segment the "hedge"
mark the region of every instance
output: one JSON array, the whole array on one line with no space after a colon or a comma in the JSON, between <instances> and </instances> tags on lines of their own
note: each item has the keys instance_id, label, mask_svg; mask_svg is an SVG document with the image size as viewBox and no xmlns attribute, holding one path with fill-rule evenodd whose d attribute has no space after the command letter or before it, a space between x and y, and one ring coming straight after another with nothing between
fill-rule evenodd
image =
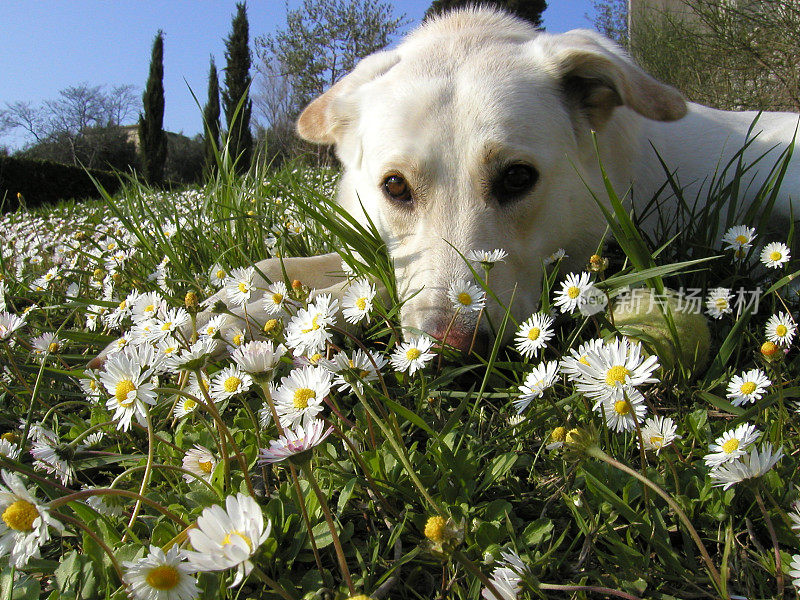
<instances>
[{"instance_id":1,"label":"hedge","mask_svg":"<svg viewBox=\"0 0 800 600\"><path fill-rule=\"evenodd\" d=\"M0 157L0 198L3 213L14 211L19 207L18 194L22 194L24 206L31 208L68 199L100 198L100 193L84 168L47 161L13 157ZM121 186L121 181L114 173L93 169L87 171L98 181L110 195L116 193Z\"/></svg>"}]
</instances>

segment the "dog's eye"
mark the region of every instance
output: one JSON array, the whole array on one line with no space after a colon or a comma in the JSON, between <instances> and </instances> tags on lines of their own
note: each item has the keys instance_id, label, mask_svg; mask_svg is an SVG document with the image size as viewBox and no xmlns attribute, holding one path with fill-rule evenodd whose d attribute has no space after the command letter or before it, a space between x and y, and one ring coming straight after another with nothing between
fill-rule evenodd
<instances>
[{"instance_id":1,"label":"dog's eye","mask_svg":"<svg viewBox=\"0 0 800 600\"><path fill-rule=\"evenodd\" d=\"M493 185L493 193L497 200L502 203L514 200L528 191L534 186L538 179L538 173L533 167L523 164L512 164L504 169Z\"/></svg>"},{"instance_id":2,"label":"dog's eye","mask_svg":"<svg viewBox=\"0 0 800 600\"><path fill-rule=\"evenodd\" d=\"M408 202L412 199L410 187L404 178L398 175L391 175L384 180L383 185L383 189L388 196L394 200L401 202Z\"/></svg>"}]
</instances>

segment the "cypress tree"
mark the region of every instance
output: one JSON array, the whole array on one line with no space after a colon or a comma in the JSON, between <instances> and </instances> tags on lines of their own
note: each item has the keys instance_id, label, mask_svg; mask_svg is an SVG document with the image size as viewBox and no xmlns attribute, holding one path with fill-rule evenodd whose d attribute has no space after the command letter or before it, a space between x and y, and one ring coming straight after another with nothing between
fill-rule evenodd
<instances>
[{"instance_id":1,"label":"cypress tree","mask_svg":"<svg viewBox=\"0 0 800 600\"><path fill-rule=\"evenodd\" d=\"M248 170L251 162L253 141L250 125L252 102L249 98L251 55L249 45L249 27L245 3L237 3L237 12L232 21L231 35L225 40L226 48L225 88L222 93L223 106L228 128L228 148L232 156L237 158L237 169L240 173ZM240 102L242 107L237 112Z\"/></svg>"},{"instance_id":2,"label":"cypress tree","mask_svg":"<svg viewBox=\"0 0 800 600\"><path fill-rule=\"evenodd\" d=\"M204 108L204 126L205 130L204 141L204 152L206 168L212 171L216 166L216 161L215 150L220 151L220 113L219 86L217 70L213 56L210 61L210 66L208 82L208 97L207 102Z\"/></svg>"},{"instance_id":3,"label":"cypress tree","mask_svg":"<svg viewBox=\"0 0 800 600\"><path fill-rule=\"evenodd\" d=\"M479 4L485 6L495 7L506 11L530 22L537 27L542 27L542 14L547 7L547 0L482 0ZM459 7L476 5L475 0L434 0L426 12L425 19L441 13L453 8Z\"/></svg>"},{"instance_id":4,"label":"cypress tree","mask_svg":"<svg viewBox=\"0 0 800 600\"><path fill-rule=\"evenodd\" d=\"M167 136L163 129L163 119L165 103L163 81L163 31L159 30L153 44L149 75L143 97L143 104L144 114L140 113L139 124L139 135L144 177L150 185L162 185L164 178L164 171L167 154Z\"/></svg>"}]
</instances>

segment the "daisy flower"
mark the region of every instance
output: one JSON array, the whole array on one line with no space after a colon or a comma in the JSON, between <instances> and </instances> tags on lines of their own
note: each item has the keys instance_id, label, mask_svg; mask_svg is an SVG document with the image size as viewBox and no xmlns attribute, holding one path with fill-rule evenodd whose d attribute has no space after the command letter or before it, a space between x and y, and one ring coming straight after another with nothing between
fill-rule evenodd
<instances>
[{"instance_id":1,"label":"daisy flower","mask_svg":"<svg viewBox=\"0 0 800 600\"><path fill-rule=\"evenodd\" d=\"M390 359L392 367L399 372L408 372L409 375L413 375L417 370L421 370L427 362L434 358L435 354L429 352L434 343L432 339L420 336L419 338L411 337L408 342L398 344Z\"/></svg>"},{"instance_id":2,"label":"daisy flower","mask_svg":"<svg viewBox=\"0 0 800 600\"><path fill-rule=\"evenodd\" d=\"M34 467L41 469L50 474L54 474L58 476L63 485L68 485L75 479L75 470L71 462L74 452L69 446L61 445L57 436L53 433L52 437L43 435L33 442L30 452L34 459Z\"/></svg>"},{"instance_id":3,"label":"daisy flower","mask_svg":"<svg viewBox=\"0 0 800 600\"><path fill-rule=\"evenodd\" d=\"M626 392L623 397L617 399L611 398L606 398L598 405L595 408L604 413L607 426L612 430L616 432L628 431L635 429L637 422L641 424L647 412L647 407L644 401L643 395L634 388Z\"/></svg>"},{"instance_id":4,"label":"daisy flower","mask_svg":"<svg viewBox=\"0 0 800 600\"><path fill-rule=\"evenodd\" d=\"M372 310L373 302L376 292L374 285L369 282L366 278L362 278L351 283L346 292L342 300L342 310L345 320L349 323L356 324L362 320L368 320L370 311Z\"/></svg>"},{"instance_id":5,"label":"daisy flower","mask_svg":"<svg viewBox=\"0 0 800 600\"><path fill-rule=\"evenodd\" d=\"M153 326L149 333L148 340L155 343L173 335L181 327L189 322L190 317L187 311L182 308L168 308L163 318L155 318Z\"/></svg>"},{"instance_id":6,"label":"daisy flower","mask_svg":"<svg viewBox=\"0 0 800 600\"><path fill-rule=\"evenodd\" d=\"M545 390L554 384L558 375L558 361L551 361L549 362L543 362L527 375L522 386L517 387L522 394L512 402L518 413L522 413L534 399L542 397Z\"/></svg>"},{"instance_id":7,"label":"daisy flower","mask_svg":"<svg viewBox=\"0 0 800 600\"><path fill-rule=\"evenodd\" d=\"M490 251L486 250L470 250L466 255L467 259L471 261L481 263L485 268L489 268L498 262L504 262L505 258L507 258L508 254L505 250L499 249L495 249Z\"/></svg>"},{"instance_id":8,"label":"daisy flower","mask_svg":"<svg viewBox=\"0 0 800 600\"><path fill-rule=\"evenodd\" d=\"M25 319L4 311L0 313L0 340L8 340L14 332L15 332L24 324Z\"/></svg>"},{"instance_id":9,"label":"daisy flower","mask_svg":"<svg viewBox=\"0 0 800 600\"><path fill-rule=\"evenodd\" d=\"M141 366L130 358L126 352L118 352L108 357L104 372L100 374L100 381L111 396L106 403L107 408L114 410L114 419L119 421L118 428L126 432L130 427L132 417L136 415L141 424L145 422L146 410L145 405L154 405L156 401L155 385L148 381L151 374L149 370L143 372Z\"/></svg>"},{"instance_id":10,"label":"daisy flower","mask_svg":"<svg viewBox=\"0 0 800 600\"><path fill-rule=\"evenodd\" d=\"M21 449L14 443L5 438L0 438L0 455L12 459L18 459Z\"/></svg>"},{"instance_id":11,"label":"daisy flower","mask_svg":"<svg viewBox=\"0 0 800 600\"><path fill-rule=\"evenodd\" d=\"M481 310L485 305L485 292L479 287L465 280L457 280L451 282L448 288L447 295L453 306L456 311L477 312Z\"/></svg>"},{"instance_id":12,"label":"daisy flower","mask_svg":"<svg viewBox=\"0 0 800 600\"><path fill-rule=\"evenodd\" d=\"M588 366L588 357L590 353L598 351L604 346L604 342L602 338L596 338L583 343L576 349L569 349L570 356L561 359L560 365L562 372L567 376L569 380L575 382L580 378L581 374L578 364L582 364Z\"/></svg>"},{"instance_id":13,"label":"daisy flower","mask_svg":"<svg viewBox=\"0 0 800 600\"><path fill-rule=\"evenodd\" d=\"M188 348L183 348L167 357L164 362L165 368L174 373L184 370L192 371L200 369L205 366L209 358L216 351L217 341L211 338L205 337L200 339Z\"/></svg>"},{"instance_id":14,"label":"daisy flower","mask_svg":"<svg viewBox=\"0 0 800 600\"><path fill-rule=\"evenodd\" d=\"M502 560L499 566L494 569L490 580L497 591L500 595L499 597L487 588L483 589L481 595L484 600L516 600L522 588L521 584L523 577L529 570L528 566L523 563L519 556L512 551L501 551Z\"/></svg>"},{"instance_id":15,"label":"daisy flower","mask_svg":"<svg viewBox=\"0 0 800 600\"><path fill-rule=\"evenodd\" d=\"M733 295L730 289L720 287L711 289L706 300L707 314L716 319L720 319L725 314L729 314L732 312L731 301Z\"/></svg>"},{"instance_id":16,"label":"daisy flower","mask_svg":"<svg viewBox=\"0 0 800 600\"><path fill-rule=\"evenodd\" d=\"M330 393L331 383L331 373L319 367L307 366L300 369L294 369L288 376L283 377L274 397L276 411L283 427L295 427L301 424L306 425L318 415L323 409L323 400Z\"/></svg>"},{"instance_id":17,"label":"daisy flower","mask_svg":"<svg viewBox=\"0 0 800 600\"><path fill-rule=\"evenodd\" d=\"M571 313L582 305L584 301L584 294L591 286L590 280L591 274L586 272L578 274L574 273L568 274L565 281L561 282L561 290L555 294L554 299L555 305L560 307L561 313Z\"/></svg>"},{"instance_id":18,"label":"daisy flower","mask_svg":"<svg viewBox=\"0 0 800 600\"><path fill-rule=\"evenodd\" d=\"M267 314L278 314L286 309L286 302L288 298L288 293L287 286L282 282L275 282L268 287L263 297L263 307Z\"/></svg>"},{"instance_id":19,"label":"daisy flower","mask_svg":"<svg viewBox=\"0 0 800 600\"><path fill-rule=\"evenodd\" d=\"M216 403L233 397L248 390L252 385L253 381L250 375L245 372L237 365L230 365L221 370L213 376L211 383L210 394Z\"/></svg>"},{"instance_id":20,"label":"daisy flower","mask_svg":"<svg viewBox=\"0 0 800 600\"><path fill-rule=\"evenodd\" d=\"M359 391L363 391L363 383L367 383L377 380L379 371L385 367L388 362L382 354L371 352L368 356L363 350L359 349L349 356L344 351L335 355L332 361L326 361L322 366L335 375L333 385L343 392L352 390L354 384Z\"/></svg>"},{"instance_id":21,"label":"daisy flower","mask_svg":"<svg viewBox=\"0 0 800 600\"><path fill-rule=\"evenodd\" d=\"M0 474L5 485L0 485L0 514L2 518L0 525L0 556L10 555L9 560L10 564L17 568L23 568L31 557L40 558L39 548L50 539L49 527L63 532L63 525L52 517L45 505L39 504L34 494L34 488L27 489L20 478L13 472L2 470Z\"/></svg>"},{"instance_id":22,"label":"daisy flower","mask_svg":"<svg viewBox=\"0 0 800 600\"><path fill-rule=\"evenodd\" d=\"M564 248L558 248L557 250L543 260L544 265L548 266L557 262L564 258L569 258Z\"/></svg>"},{"instance_id":23,"label":"daisy flower","mask_svg":"<svg viewBox=\"0 0 800 600\"><path fill-rule=\"evenodd\" d=\"M299 426L294 429L284 429L284 435L270 442L269 448L261 449L259 459L260 464L276 463L288 458L294 458L302 463L305 457L298 456L322 443L330 434L333 430L332 426L324 429L325 423L320 419L314 419L304 426Z\"/></svg>"},{"instance_id":24,"label":"daisy flower","mask_svg":"<svg viewBox=\"0 0 800 600\"><path fill-rule=\"evenodd\" d=\"M287 351L286 347L282 345L275 346L271 341L251 341L243 344L232 353L231 358L242 370L252 375L258 375L271 374L275 367L279 365L281 359Z\"/></svg>"},{"instance_id":25,"label":"daisy flower","mask_svg":"<svg viewBox=\"0 0 800 600\"><path fill-rule=\"evenodd\" d=\"M800 554L792 555L792 559L789 566L789 576L792 578L793 584L800 591Z\"/></svg>"},{"instance_id":26,"label":"daisy flower","mask_svg":"<svg viewBox=\"0 0 800 600\"><path fill-rule=\"evenodd\" d=\"M249 560L269 536L271 528L270 521L265 527L262 509L253 498L238 492L237 496L227 496L225 509L218 505L205 508L197 521L196 527L188 531L189 539L194 551L184 551L190 565L195 571L219 571L237 567L237 574L231 586L235 587L251 572L253 565Z\"/></svg>"},{"instance_id":27,"label":"daisy flower","mask_svg":"<svg viewBox=\"0 0 800 600\"><path fill-rule=\"evenodd\" d=\"M553 429L548 437L548 442L545 447L548 450L552 450L560 448L564 446L566 440L567 430L565 426L560 426Z\"/></svg>"},{"instance_id":28,"label":"daisy flower","mask_svg":"<svg viewBox=\"0 0 800 600\"><path fill-rule=\"evenodd\" d=\"M224 286L227 296L228 301L235 306L244 306L250 301L251 295L254 289L255 269L251 267L233 269L225 281Z\"/></svg>"},{"instance_id":29,"label":"daisy flower","mask_svg":"<svg viewBox=\"0 0 800 600\"><path fill-rule=\"evenodd\" d=\"M766 245L763 249L760 256L761 262L766 266L770 268L778 268L789 261L791 257L789 248L784 244L780 242L773 242Z\"/></svg>"},{"instance_id":30,"label":"daisy flower","mask_svg":"<svg viewBox=\"0 0 800 600\"><path fill-rule=\"evenodd\" d=\"M617 338L587 355L586 364L580 362L575 365L581 373L576 383L577 389L600 403L605 400L623 400L626 392L630 394L635 387L647 383L653 383L659 380L651 375L659 365L657 356L643 357L641 343L631 343L627 338Z\"/></svg>"},{"instance_id":31,"label":"daisy flower","mask_svg":"<svg viewBox=\"0 0 800 600\"><path fill-rule=\"evenodd\" d=\"M177 401L173 410L174 417L180 419L194 412L198 408L199 404L196 399L181 396Z\"/></svg>"},{"instance_id":32,"label":"daisy flower","mask_svg":"<svg viewBox=\"0 0 800 600\"><path fill-rule=\"evenodd\" d=\"M552 328L553 324L553 319L549 316L543 313L535 313L528 320L521 324L516 333L515 340L515 347L520 354L527 359L537 355L540 349L544 347L549 339L553 337L554 333Z\"/></svg>"},{"instance_id":33,"label":"daisy flower","mask_svg":"<svg viewBox=\"0 0 800 600\"><path fill-rule=\"evenodd\" d=\"M760 450L754 445L748 454L739 459L722 465L710 471L711 478L716 480L714 486L723 486L724 491L743 480L762 476L778 463L783 456L782 447L775 451L770 443L765 443Z\"/></svg>"},{"instance_id":34,"label":"daisy flower","mask_svg":"<svg viewBox=\"0 0 800 600\"><path fill-rule=\"evenodd\" d=\"M62 350L67 340L61 339L56 337L55 333L51 332L45 332L45 333L30 340L32 348L34 354L41 356L47 354L53 354Z\"/></svg>"},{"instance_id":35,"label":"daisy flower","mask_svg":"<svg viewBox=\"0 0 800 600\"><path fill-rule=\"evenodd\" d=\"M662 449L669 446L675 439L679 439L682 437L676 434L676 425L672 418L655 415L645 420L641 427L642 440L645 450L655 451L658 455ZM637 447L639 442L637 441Z\"/></svg>"},{"instance_id":36,"label":"daisy flower","mask_svg":"<svg viewBox=\"0 0 800 600\"><path fill-rule=\"evenodd\" d=\"M227 270L218 263L216 263L209 269L209 282L213 287L218 288L222 288L228 276Z\"/></svg>"},{"instance_id":37,"label":"daisy flower","mask_svg":"<svg viewBox=\"0 0 800 600\"><path fill-rule=\"evenodd\" d=\"M202 445L195 444L194 448L188 450L184 455L182 462L182 467L205 481L210 482L217 461L213 453ZM190 483L196 479L190 475L184 472L183 476L184 480Z\"/></svg>"},{"instance_id":38,"label":"daisy flower","mask_svg":"<svg viewBox=\"0 0 800 600\"><path fill-rule=\"evenodd\" d=\"M311 355L323 351L327 342L333 337L329 327L335 325L338 308L338 300L332 300L330 294L323 294L316 297L314 303L308 305L307 309L300 309L296 315L292 318L286 329L286 343L293 348L295 355Z\"/></svg>"},{"instance_id":39,"label":"daisy flower","mask_svg":"<svg viewBox=\"0 0 800 600\"><path fill-rule=\"evenodd\" d=\"M796 332L796 327L792 320L791 315L784 312L781 312L776 315L771 316L766 325L766 336L769 341L781 346L788 347L792 342Z\"/></svg>"},{"instance_id":40,"label":"daisy flower","mask_svg":"<svg viewBox=\"0 0 800 600\"><path fill-rule=\"evenodd\" d=\"M754 402L762 397L771 383L771 382L761 370L757 369L753 369L742 374L733 376L727 388L727 396L735 407L744 404Z\"/></svg>"},{"instance_id":41,"label":"daisy flower","mask_svg":"<svg viewBox=\"0 0 800 600\"><path fill-rule=\"evenodd\" d=\"M755 228L748 227L744 225L738 225L730 228L723 236L722 241L725 245L724 249L738 251L745 249L750 248L756 236L756 232Z\"/></svg>"},{"instance_id":42,"label":"daisy flower","mask_svg":"<svg viewBox=\"0 0 800 600\"><path fill-rule=\"evenodd\" d=\"M124 571L123 580L127 587L129 596L132 600L193 600L199 596L200 592L196 579L191 575L195 570L184 560L183 553L177 545L173 545L165 552L157 546L151 544L148 556L134 561L125 561L123 565Z\"/></svg>"},{"instance_id":43,"label":"daisy flower","mask_svg":"<svg viewBox=\"0 0 800 600\"><path fill-rule=\"evenodd\" d=\"M159 315L167 306L166 301L157 292L147 292L139 296L133 304L131 316L135 324L144 321L149 320Z\"/></svg>"},{"instance_id":44,"label":"daisy flower","mask_svg":"<svg viewBox=\"0 0 800 600\"><path fill-rule=\"evenodd\" d=\"M704 456L704 461L706 465L712 468L718 467L724 463L733 461L746 454L747 448L758 439L760 433L754 425L745 423L740 425L734 431L727 431L713 443L709 446L710 453Z\"/></svg>"},{"instance_id":45,"label":"daisy flower","mask_svg":"<svg viewBox=\"0 0 800 600\"><path fill-rule=\"evenodd\" d=\"M206 324L198 328L200 335L204 337L213 338L223 329L229 317L227 314L220 314L214 316L207 321Z\"/></svg>"}]
</instances>

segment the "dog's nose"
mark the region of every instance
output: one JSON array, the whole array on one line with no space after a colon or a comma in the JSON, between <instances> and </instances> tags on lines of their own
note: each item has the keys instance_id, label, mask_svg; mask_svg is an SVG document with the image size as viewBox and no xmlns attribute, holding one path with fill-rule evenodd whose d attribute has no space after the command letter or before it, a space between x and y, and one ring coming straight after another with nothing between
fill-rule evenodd
<instances>
[{"instance_id":1,"label":"dog's nose","mask_svg":"<svg viewBox=\"0 0 800 600\"><path fill-rule=\"evenodd\" d=\"M474 328L463 328L455 325L448 327L449 323L439 323L427 330L432 336L441 342L454 348L464 353L468 353L471 350L479 354L485 354L489 347L489 335L485 332L479 329L476 335Z\"/></svg>"}]
</instances>

